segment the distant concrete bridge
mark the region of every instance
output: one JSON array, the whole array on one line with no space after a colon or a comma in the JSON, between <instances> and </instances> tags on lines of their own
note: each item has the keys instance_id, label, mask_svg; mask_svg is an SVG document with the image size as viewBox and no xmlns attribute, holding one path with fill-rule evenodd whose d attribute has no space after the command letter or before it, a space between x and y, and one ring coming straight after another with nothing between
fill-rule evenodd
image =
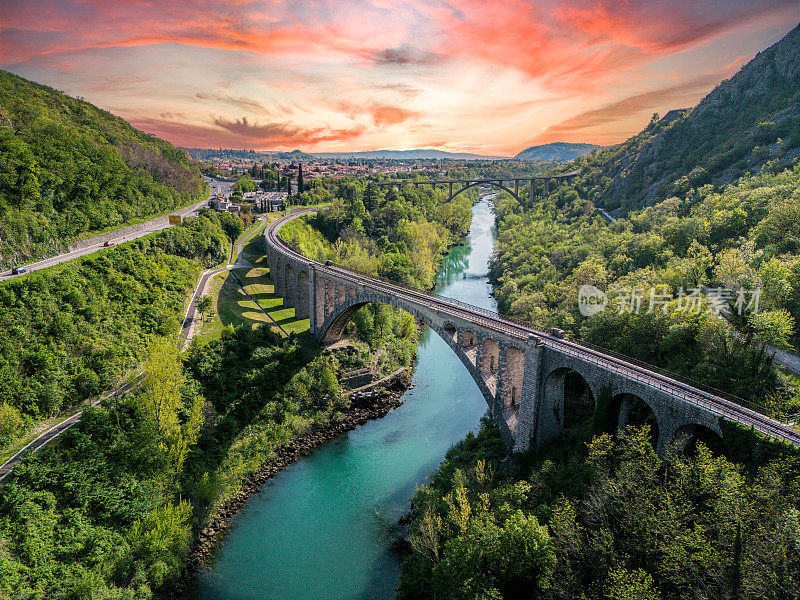
<instances>
[{"instance_id":1,"label":"distant concrete bridge","mask_svg":"<svg viewBox=\"0 0 800 600\"><path fill-rule=\"evenodd\" d=\"M576 170L568 173L520 178L481 178L462 180L449 179L427 180L397 180L368 182L379 187L400 187L404 185L424 186L429 184L434 190L438 186L448 187L449 193L448 201L470 188L481 185L490 185L507 192L521 202L519 193L521 188L528 186L531 199L535 196L536 182L543 182L543 193L548 194L551 182L557 185L562 182L568 182L579 175L580 171Z\"/></svg>"},{"instance_id":2,"label":"distant concrete bridge","mask_svg":"<svg viewBox=\"0 0 800 600\"><path fill-rule=\"evenodd\" d=\"M440 335L463 363L483 395L509 449L516 453L547 444L559 436L565 425L565 381L569 372L580 374L591 393L587 401L595 404L604 388L612 399L609 409L618 426L626 426L631 410L649 409L657 425L657 450L662 455L672 445L682 446L698 434L722 436L720 418L740 423L773 438L800 445L800 434L790 427L745 407L640 366L503 318L496 313L451 299L430 294L308 259L293 249L279 237L280 228L288 221L318 209L303 209L273 222L265 229L264 238L270 272L276 291L300 318L310 318L310 332L324 345L341 339L348 321L358 309L371 302L388 304L405 310Z\"/></svg>"}]
</instances>

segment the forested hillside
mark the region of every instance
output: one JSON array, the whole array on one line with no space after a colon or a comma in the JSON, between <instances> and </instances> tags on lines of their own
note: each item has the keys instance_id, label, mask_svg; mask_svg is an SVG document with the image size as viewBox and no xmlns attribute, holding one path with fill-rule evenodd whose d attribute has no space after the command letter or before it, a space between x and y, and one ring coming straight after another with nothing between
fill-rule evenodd
<instances>
[{"instance_id":1,"label":"forested hillside","mask_svg":"<svg viewBox=\"0 0 800 600\"><path fill-rule=\"evenodd\" d=\"M316 188L302 200L306 203L332 201L332 207L308 219L314 229L304 228L299 220L291 223L281 232L285 239L299 247L306 255L318 260L332 259L346 267L377 275L412 286L428 289L433 286L435 274L444 251L468 233L471 221L471 205L477 198L477 190L472 189L448 201L444 189L419 188L409 185L387 190L361 181L340 180L332 190Z\"/></svg>"},{"instance_id":2,"label":"forested hillside","mask_svg":"<svg viewBox=\"0 0 800 600\"><path fill-rule=\"evenodd\" d=\"M771 162L784 167L800 154L800 26L772 47L762 52L730 79L721 83L696 107L678 114L671 113L663 119L654 118L642 132L626 141L594 155L581 157L563 170L582 169L577 188L582 196L609 210L620 208L624 211L656 202L706 184L723 185L736 180L744 174Z\"/></svg>"},{"instance_id":3,"label":"forested hillside","mask_svg":"<svg viewBox=\"0 0 800 600\"><path fill-rule=\"evenodd\" d=\"M136 218L159 213L200 200L206 189L199 170L181 150L162 140L134 129L123 120L86 102L0 70L0 269L55 254L66 249L69 240L84 233L119 225Z\"/></svg>"},{"instance_id":4,"label":"forested hillside","mask_svg":"<svg viewBox=\"0 0 800 600\"><path fill-rule=\"evenodd\" d=\"M186 293L193 286L201 266L217 263L225 257L225 234L216 215L209 212L196 219L187 219L184 226L171 229L47 271L36 272L0 285L0 448L34 420L51 415L101 392L138 364L151 340L177 331Z\"/></svg>"}]
</instances>

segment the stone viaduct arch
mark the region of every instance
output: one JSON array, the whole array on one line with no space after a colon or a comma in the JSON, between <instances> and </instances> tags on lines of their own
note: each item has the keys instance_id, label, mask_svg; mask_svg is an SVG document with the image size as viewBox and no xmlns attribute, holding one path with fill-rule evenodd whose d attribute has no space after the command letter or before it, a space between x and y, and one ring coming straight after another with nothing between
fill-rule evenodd
<instances>
[{"instance_id":1,"label":"stone viaduct arch","mask_svg":"<svg viewBox=\"0 0 800 600\"><path fill-rule=\"evenodd\" d=\"M311 334L323 344L335 342L343 336L347 323L357 310L369 303L382 303L401 308L435 331L460 359L482 393L510 451L518 452L550 443L562 433L565 422L565 385L575 373L585 384L582 398L587 410L596 414L601 403L614 430L638 419L650 420L655 427L654 441L661 456L671 449L689 447L696 436L721 437L720 418L734 420L775 438L800 446L800 433L762 415L644 368L562 339L559 335L540 332L506 320L489 311L444 298L437 297L307 259L291 248L277 236L277 230L295 214L271 223L265 230L264 237L268 263L280 276L274 279L276 290L299 315L309 316Z\"/></svg>"}]
</instances>

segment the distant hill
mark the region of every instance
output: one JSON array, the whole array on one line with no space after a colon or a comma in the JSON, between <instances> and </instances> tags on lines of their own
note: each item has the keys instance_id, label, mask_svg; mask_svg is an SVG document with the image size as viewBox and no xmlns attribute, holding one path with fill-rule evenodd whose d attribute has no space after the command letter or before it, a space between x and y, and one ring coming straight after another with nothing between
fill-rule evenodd
<instances>
[{"instance_id":1,"label":"distant hill","mask_svg":"<svg viewBox=\"0 0 800 600\"><path fill-rule=\"evenodd\" d=\"M757 171L771 161L772 169L790 165L800 154L800 25L777 43L759 54L730 79L722 82L693 109L669 112L663 119L654 119L641 133L596 155L579 158L565 169L582 168L578 186L580 192L607 209L641 207L707 184L722 185L735 181L748 171Z\"/></svg>"},{"instance_id":2,"label":"distant hill","mask_svg":"<svg viewBox=\"0 0 800 600\"><path fill-rule=\"evenodd\" d=\"M205 187L199 169L184 152L165 141L137 130L121 119L84 101L70 97L48 87L0 70L0 269L56 254L65 249L70 238L191 203L204 193Z\"/></svg>"},{"instance_id":3,"label":"distant hill","mask_svg":"<svg viewBox=\"0 0 800 600\"><path fill-rule=\"evenodd\" d=\"M487 156L468 153L455 153L431 149L413 149L411 150L381 150L358 152L343 152L321 153L314 153L314 157L323 158L344 159L353 158L376 159L395 159L399 160L406 159L447 159L470 160L488 160L503 159L508 157Z\"/></svg>"},{"instance_id":4,"label":"distant hill","mask_svg":"<svg viewBox=\"0 0 800 600\"><path fill-rule=\"evenodd\" d=\"M265 152L270 158L275 159L304 161L315 160L316 156L311 154L306 153L299 150L295 150L288 152Z\"/></svg>"},{"instance_id":5,"label":"distant hill","mask_svg":"<svg viewBox=\"0 0 800 600\"><path fill-rule=\"evenodd\" d=\"M547 144L534 146L528 148L517 154L514 158L520 160L545 161L571 161L581 156L588 154L594 150L604 148L601 146L585 143L577 143L555 142Z\"/></svg>"}]
</instances>

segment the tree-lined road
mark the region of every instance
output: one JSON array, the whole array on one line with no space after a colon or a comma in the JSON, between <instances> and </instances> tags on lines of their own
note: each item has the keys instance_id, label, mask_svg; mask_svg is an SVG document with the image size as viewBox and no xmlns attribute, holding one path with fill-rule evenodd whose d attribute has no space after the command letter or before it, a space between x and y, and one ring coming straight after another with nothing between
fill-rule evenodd
<instances>
[{"instance_id":1,"label":"tree-lined road","mask_svg":"<svg viewBox=\"0 0 800 600\"><path fill-rule=\"evenodd\" d=\"M123 227L119 229L80 240L67 252L29 264L24 265L28 272L54 266L68 261L88 255L103 249L106 243L113 245L134 240L170 227L168 215L151 219L142 223ZM207 205L210 198L218 193L229 194L233 184L229 182L218 181L208 177L203 177L211 188L209 198L175 211L169 214L177 214L184 218L198 215L200 209ZM12 275L10 271L6 271L0 274L0 281L5 281L25 274Z\"/></svg>"}]
</instances>

